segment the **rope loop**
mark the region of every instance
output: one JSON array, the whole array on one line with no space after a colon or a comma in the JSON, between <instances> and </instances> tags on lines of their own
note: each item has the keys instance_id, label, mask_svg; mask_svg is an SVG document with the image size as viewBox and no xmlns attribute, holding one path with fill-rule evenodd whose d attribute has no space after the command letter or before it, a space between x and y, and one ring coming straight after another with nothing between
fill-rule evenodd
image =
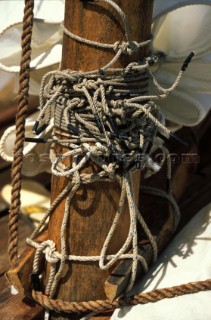
<instances>
[{"instance_id":1,"label":"rope loop","mask_svg":"<svg viewBox=\"0 0 211 320\"><path fill-rule=\"evenodd\" d=\"M57 263L58 261L59 263L59 259L55 254L56 250L56 246L54 242L52 240L48 240L44 242L45 246L45 248L43 248L43 252L45 255L46 260L50 263L53 264Z\"/></svg>"},{"instance_id":2,"label":"rope loop","mask_svg":"<svg viewBox=\"0 0 211 320\"><path fill-rule=\"evenodd\" d=\"M91 79L84 78L80 83L74 85L73 88L76 92L83 92L84 88L89 89L87 90L92 89L90 90L95 89L96 91L97 87L97 83L99 83Z\"/></svg>"},{"instance_id":3,"label":"rope loop","mask_svg":"<svg viewBox=\"0 0 211 320\"><path fill-rule=\"evenodd\" d=\"M54 253L56 253L56 247L55 243L51 240L46 240L41 243L36 245L36 249L35 256L33 264L33 272L35 273L39 273L40 259L42 253L44 254L47 261L51 264L55 264L60 261L59 260L58 256ZM27 243L30 245L32 245L32 243L30 239L27 239Z\"/></svg>"},{"instance_id":4,"label":"rope loop","mask_svg":"<svg viewBox=\"0 0 211 320\"><path fill-rule=\"evenodd\" d=\"M125 32L125 40L127 41L117 41L113 44L101 43L95 41L89 40L74 34L69 30L62 24L61 26L65 34L71 38L71 39L84 44L87 45L92 46L96 48L108 49L112 49L116 54L115 56L107 65L100 68L99 72L103 78L104 72L111 67L111 66L115 64L122 54L129 55L131 55L138 51L140 48L148 45L151 43L151 39L149 39L140 43L137 42L132 40L131 34L128 21L126 16L125 14L121 9L114 1L110 0L94 0L90 3L104 2L108 4L113 7L123 21ZM96 70L92 72L96 72Z\"/></svg>"}]
</instances>

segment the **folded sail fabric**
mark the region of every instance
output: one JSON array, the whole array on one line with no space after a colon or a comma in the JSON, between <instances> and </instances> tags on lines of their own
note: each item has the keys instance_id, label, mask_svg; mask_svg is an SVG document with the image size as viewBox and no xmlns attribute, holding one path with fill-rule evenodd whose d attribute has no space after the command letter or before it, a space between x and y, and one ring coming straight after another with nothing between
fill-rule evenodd
<instances>
[{"instance_id":1,"label":"folded sail fabric","mask_svg":"<svg viewBox=\"0 0 211 320\"><path fill-rule=\"evenodd\" d=\"M211 5L211 0L172 0L168 1L164 0L154 0L153 17L154 20L162 16L167 13L177 9L185 6L196 5Z\"/></svg>"},{"instance_id":2,"label":"folded sail fabric","mask_svg":"<svg viewBox=\"0 0 211 320\"><path fill-rule=\"evenodd\" d=\"M36 71L32 72L31 77L30 94L39 95L39 85L44 73L42 71L47 68L46 72L52 69L58 68L58 64L61 59L62 45L62 31L60 25L64 17L64 0L55 0L50 2L48 1L37 0L35 3L35 20L33 29L32 48L32 55L31 68ZM15 1L2 0L0 3L0 60L0 69L7 72L14 73L14 79L18 80L19 67L21 54L21 44L22 22L23 16L24 0ZM14 3L15 5L15 11L14 8Z\"/></svg>"},{"instance_id":3,"label":"folded sail fabric","mask_svg":"<svg viewBox=\"0 0 211 320\"><path fill-rule=\"evenodd\" d=\"M22 181L21 204L21 212L26 215L27 215L34 221L39 221L41 220L48 210L50 206L50 192L41 184L35 181L29 180L24 180ZM11 201L11 185L7 184L2 188L1 193L1 195L4 200L4 201L10 205Z\"/></svg>"},{"instance_id":4,"label":"folded sail fabric","mask_svg":"<svg viewBox=\"0 0 211 320\"><path fill-rule=\"evenodd\" d=\"M49 22L60 22L63 20L64 12L64 0L52 0L49 5L49 0L36 0L34 4L34 14L37 19L44 19L44 21ZM5 27L18 22L22 22L23 18L24 2L24 0L12 1L5 0L1 0L0 3L0 10L1 14L0 25L0 30L3 30Z\"/></svg>"},{"instance_id":5,"label":"folded sail fabric","mask_svg":"<svg viewBox=\"0 0 211 320\"><path fill-rule=\"evenodd\" d=\"M158 81L167 87L171 84L177 73L182 63L191 51L195 51L196 55L175 92L169 99L161 101L160 105L167 119L178 124L191 126L199 123L205 116L210 109L211 103L211 62L211 1L169 1L155 0L154 9L154 13L153 36L154 34L153 48L154 52L162 53L162 61L160 67L155 74ZM201 3L207 5L199 5Z\"/></svg>"},{"instance_id":6,"label":"folded sail fabric","mask_svg":"<svg viewBox=\"0 0 211 320\"><path fill-rule=\"evenodd\" d=\"M62 31L59 23L51 23L35 18L33 30L32 45L32 55L31 68L39 70L40 68L47 67L52 64L57 63L60 57L62 44L61 43L62 35ZM10 72L18 73L20 68L19 65L21 52L20 48L22 29L22 23L18 23L13 25L9 28L1 33L1 45L4 49L1 53L1 66L2 70Z\"/></svg>"},{"instance_id":7,"label":"folded sail fabric","mask_svg":"<svg viewBox=\"0 0 211 320\"><path fill-rule=\"evenodd\" d=\"M211 254L211 203L198 213L180 233L174 239L158 260L156 264L149 272L141 282L134 287L132 294L140 292L148 292L160 288L164 288L191 282L205 280L211 278L211 262L210 258ZM139 305L132 307L126 307L120 310L116 310L110 320L119 320L123 318L126 320L189 320L206 320L211 319L211 311L210 307L211 295L211 291L198 293L164 300L155 303L151 303L144 305Z\"/></svg>"}]
</instances>

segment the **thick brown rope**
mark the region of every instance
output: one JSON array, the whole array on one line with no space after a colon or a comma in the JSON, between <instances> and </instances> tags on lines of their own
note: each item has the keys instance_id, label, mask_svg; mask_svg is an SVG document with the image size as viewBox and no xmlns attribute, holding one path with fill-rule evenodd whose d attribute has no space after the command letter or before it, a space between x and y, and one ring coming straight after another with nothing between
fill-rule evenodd
<instances>
[{"instance_id":1,"label":"thick brown rope","mask_svg":"<svg viewBox=\"0 0 211 320\"><path fill-rule=\"evenodd\" d=\"M159 301L168 298L172 298L188 294L198 293L198 292L210 290L211 288L211 279L204 281L194 282L172 287L170 288L159 289L146 293L141 293L128 298L124 298L117 300L112 303L106 300L102 300L83 302L68 302L59 300L55 300L51 299L44 295L40 292L33 291L32 295L34 300L35 300L42 306L50 310L53 310L58 312L73 313L80 313L93 311L98 312L112 311L119 307L150 303Z\"/></svg>"},{"instance_id":2,"label":"thick brown rope","mask_svg":"<svg viewBox=\"0 0 211 320\"><path fill-rule=\"evenodd\" d=\"M21 172L23 160L23 152L25 133L25 121L27 113L28 103L28 97L30 76L29 75L30 71L31 51L31 45L33 22L33 18L34 0L25 0L25 5L23 22L22 45L22 55L20 67L19 80L19 91L18 100L19 100L16 118L16 137L14 153L14 159L12 167L12 184L11 203L9 219L9 245L8 250L11 263L15 262L18 257L18 220L21 202L20 200L21 184Z\"/></svg>"}]
</instances>

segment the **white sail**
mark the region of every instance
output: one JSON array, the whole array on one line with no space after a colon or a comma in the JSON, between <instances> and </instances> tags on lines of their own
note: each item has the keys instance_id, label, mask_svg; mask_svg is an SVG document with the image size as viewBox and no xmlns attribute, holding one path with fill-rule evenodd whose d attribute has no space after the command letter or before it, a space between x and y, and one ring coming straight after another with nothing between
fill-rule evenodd
<instances>
[{"instance_id":1,"label":"white sail","mask_svg":"<svg viewBox=\"0 0 211 320\"><path fill-rule=\"evenodd\" d=\"M170 1L162 0L154 0L153 17L154 20L172 11L185 6L196 5L211 5L211 0L168 0Z\"/></svg>"},{"instance_id":2,"label":"white sail","mask_svg":"<svg viewBox=\"0 0 211 320\"><path fill-rule=\"evenodd\" d=\"M33 30L32 47L32 59L31 64L32 72L31 77L30 94L39 95L39 87L42 76L48 71L57 68L60 60L61 62L62 42L62 31L60 25L64 17L64 0L58 0L48 1L37 0L35 3L34 15L35 19ZM22 22L23 16L24 0L15 1L1 0L0 3L0 48L4 48L0 50L0 71L14 73L14 77L18 82L18 77L21 54L21 44ZM7 79L5 79L4 83L1 83L0 88L7 84ZM17 84L16 85L15 90L17 90ZM1 79L3 82L4 76ZM33 70L37 70L34 73Z\"/></svg>"},{"instance_id":3,"label":"white sail","mask_svg":"<svg viewBox=\"0 0 211 320\"><path fill-rule=\"evenodd\" d=\"M154 36L153 45L154 52L163 52L164 58L159 69L156 73L156 77L159 82L167 86L171 84L175 78L182 63L191 51L195 51L196 55L188 69L185 73L181 82L177 89L169 99L160 102L160 106L166 118L177 125L178 129L182 125L192 126L197 124L203 120L211 106L211 84L211 65L210 61L211 57L211 1L173 1L155 0L153 20L154 22L152 31Z\"/></svg>"},{"instance_id":4,"label":"white sail","mask_svg":"<svg viewBox=\"0 0 211 320\"><path fill-rule=\"evenodd\" d=\"M210 272L211 266L210 258L211 250L210 242L211 228L210 220L211 218L211 202L195 216L174 239L160 257L155 265L146 276L134 289L132 293L143 292L148 292L160 288L170 287L181 284L210 278L211 274ZM210 319L210 306L211 292L207 291L164 300L153 303L149 303L145 305L139 305L132 307L125 307L120 310L116 310L110 320L118 320L122 319L129 320L177 320L206 320Z\"/></svg>"}]
</instances>

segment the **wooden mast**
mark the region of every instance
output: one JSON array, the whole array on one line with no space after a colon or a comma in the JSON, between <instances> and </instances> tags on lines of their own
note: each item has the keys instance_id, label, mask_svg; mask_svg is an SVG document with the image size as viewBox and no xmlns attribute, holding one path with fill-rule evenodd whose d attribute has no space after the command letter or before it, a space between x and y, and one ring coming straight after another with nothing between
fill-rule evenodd
<instances>
[{"instance_id":1,"label":"wooden mast","mask_svg":"<svg viewBox=\"0 0 211 320\"><path fill-rule=\"evenodd\" d=\"M104 241L113 220L117 207L119 201L120 189L116 183L101 182L97 182L87 186L82 186L75 196L71 204L70 217L70 224L68 228L69 238L69 249L72 254L77 255L99 255ZM104 3L82 2L78 0L66 0L65 11L65 26L74 33L88 39L106 43L113 43L124 40L124 32L122 23L114 10L109 5ZM64 278L60 283L57 293L56 298L69 301L82 301L100 299L105 299L104 287L104 283L109 273L108 271L101 271L98 267L98 263L75 263L67 264L67 267ZM98 49L84 45L70 39L64 34L62 65L62 69L68 69L86 71L97 69L107 63L114 55L113 51ZM150 34L153 0L114 0L127 15L133 40L140 42L149 38ZM58 250L60 250L60 229L64 211L65 200L63 201L54 212L49 223L49 238L55 242ZM109 253L115 253L122 245L128 232L129 224L129 218L128 209L125 208L123 217L116 233L115 239L113 238ZM53 176L52 181L52 200L63 190L66 183L65 179ZM131 57L123 56L117 66L125 66L131 61L135 61L147 55L148 48L144 48L139 52ZM138 201L140 175L137 172L134 181L136 200ZM89 167L85 168L85 172L96 171L97 169L91 162ZM59 319L53 315L51 319Z\"/></svg>"}]
</instances>

